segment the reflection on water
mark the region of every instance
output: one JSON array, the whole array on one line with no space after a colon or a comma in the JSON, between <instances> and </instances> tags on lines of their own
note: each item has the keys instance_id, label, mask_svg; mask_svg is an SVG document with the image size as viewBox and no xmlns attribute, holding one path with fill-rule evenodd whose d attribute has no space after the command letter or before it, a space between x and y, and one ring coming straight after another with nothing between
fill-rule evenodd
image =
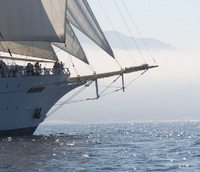
<instances>
[{"instance_id":1,"label":"reflection on water","mask_svg":"<svg viewBox=\"0 0 200 172\"><path fill-rule=\"evenodd\" d=\"M0 166L0 170L12 169L23 170L27 169L32 170L37 170L42 171L40 170L44 169L48 171L53 167L57 172L60 168L62 169L66 168L62 165L65 165L68 170L68 163L70 163L70 166L74 163L70 161L77 157L83 157L80 163L84 163L85 159L84 154L84 150L88 145L84 145L85 141L85 138L80 136L56 136L50 135L48 136L34 136L6 138L2 139L0 146L1 156ZM82 145L78 145L74 146L76 142L80 142L77 140L81 140Z\"/></svg>"},{"instance_id":2,"label":"reflection on water","mask_svg":"<svg viewBox=\"0 0 200 172\"><path fill-rule=\"evenodd\" d=\"M89 125L73 124L53 124L49 125L45 124L41 126L36 132L34 136L0 138L0 171L109 171L113 170L118 171L131 171L135 170L142 171L159 171L163 170L170 171L185 171L183 170L195 171L199 171L200 143L200 131L200 122L175 122L159 123L151 122L147 123L142 123L107 124L93 124Z\"/></svg>"}]
</instances>

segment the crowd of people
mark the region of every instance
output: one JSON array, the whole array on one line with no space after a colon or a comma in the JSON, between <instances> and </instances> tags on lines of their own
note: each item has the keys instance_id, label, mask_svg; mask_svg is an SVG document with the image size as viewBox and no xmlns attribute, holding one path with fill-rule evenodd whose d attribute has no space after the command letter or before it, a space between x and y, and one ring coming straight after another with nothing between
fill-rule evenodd
<instances>
[{"instance_id":1,"label":"crowd of people","mask_svg":"<svg viewBox=\"0 0 200 172\"><path fill-rule=\"evenodd\" d=\"M31 75L41 75L42 73L41 63L40 65L39 62L36 62L34 66L32 65L34 64L28 63L26 67L27 74L28 76ZM63 72L64 68L64 66L62 62L55 62L53 68L53 74L56 75L61 74ZM46 68L44 68L44 73L46 72Z\"/></svg>"},{"instance_id":2,"label":"crowd of people","mask_svg":"<svg viewBox=\"0 0 200 172\"><path fill-rule=\"evenodd\" d=\"M53 68L53 73L56 74L54 75L61 74L62 71L63 73L64 67L64 66L62 62L58 63L60 62L55 62Z\"/></svg>"},{"instance_id":3,"label":"crowd of people","mask_svg":"<svg viewBox=\"0 0 200 172\"><path fill-rule=\"evenodd\" d=\"M41 75L42 71L41 64L38 63L40 62L36 62L33 67L33 64L29 63L28 63L26 67L26 71L28 76L33 75L31 76L36 75Z\"/></svg>"},{"instance_id":4,"label":"crowd of people","mask_svg":"<svg viewBox=\"0 0 200 172\"><path fill-rule=\"evenodd\" d=\"M55 62L53 66L53 70L51 69L46 69L45 66L43 70L40 63L39 65L39 62L37 62L33 65L32 63L27 63L27 66L26 64L25 69L22 65L20 69L18 66L19 65L12 65L12 68L9 64L7 67L4 61L0 60L0 73L1 77L8 77L12 76L15 77L20 71L24 71L22 75L29 76L36 76L44 74L44 75L48 75L52 72L55 75L63 74L64 68L64 66L62 62Z\"/></svg>"}]
</instances>

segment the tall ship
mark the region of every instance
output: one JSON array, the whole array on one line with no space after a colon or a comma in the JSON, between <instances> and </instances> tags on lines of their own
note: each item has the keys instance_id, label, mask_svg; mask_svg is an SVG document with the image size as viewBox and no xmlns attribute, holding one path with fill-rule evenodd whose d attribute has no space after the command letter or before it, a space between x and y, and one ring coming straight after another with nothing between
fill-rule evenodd
<instances>
[{"instance_id":1,"label":"tall ship","mask_svg":"<svg viewBox=\"0 0 200 172\"><path fill-rule=\"evenodd\" d=\"M81 86L88 86L92 81L96 83L97 98L98 96L98 85L97 80L103 78L109 77L117 75L123 77L124 74L140 71L144 71L158 66L150 66L147 64L119 69L121 70L102 73L93 73L90 75L85 75L71 76L69 69L65 68L62 62L60 62L57 53L58 49L68 53L85 63L89 65L88 60L80 43L75 33L73 28L76 28L88 37L112 57L115 58L114 54L91 9L87 1L88 0L0 0L0 61L0 136L9 136L32 135L37 128L45 119L50 110L64 95ZM41 63L48 63L50 67L41 67Z\"/></svg>"}]
</instances>

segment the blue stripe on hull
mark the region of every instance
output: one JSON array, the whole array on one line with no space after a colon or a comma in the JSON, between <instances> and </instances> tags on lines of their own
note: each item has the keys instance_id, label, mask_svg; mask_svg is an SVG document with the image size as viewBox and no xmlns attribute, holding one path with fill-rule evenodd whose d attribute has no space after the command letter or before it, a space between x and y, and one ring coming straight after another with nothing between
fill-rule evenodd
<instances>
[{"instance_id":1,"label":"blue stripe on hull","mask_svg":"<svg viewBox=\"0 0 200 172\"><path fill-rule=\"evenodd\" d=\"M26 128L18 129L10 130L0 131L0 137L15 136L19 136L32 135L35 131L37 127L29 127L31 128Z\"/></svg>"}]
</instances>

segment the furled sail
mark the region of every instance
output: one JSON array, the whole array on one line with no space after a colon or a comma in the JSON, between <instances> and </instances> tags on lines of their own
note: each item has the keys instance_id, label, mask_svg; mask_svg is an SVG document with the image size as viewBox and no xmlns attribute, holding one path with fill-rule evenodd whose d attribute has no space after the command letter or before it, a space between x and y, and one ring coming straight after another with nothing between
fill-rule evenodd
<instances>
[{"instance_id":1,"label":"furled sail","mask_svg":"<svg viewBox=\"0 0 200 172\"><path fill-rule=\"evenodd\" d=\"M68 0L67 3L67 20L73 25L87 36L92 40L110 55L113 57L115 57L114 56L113 52L104 35L93 13L87 1L88 0Z\"/></svg>"}]
</instances>

